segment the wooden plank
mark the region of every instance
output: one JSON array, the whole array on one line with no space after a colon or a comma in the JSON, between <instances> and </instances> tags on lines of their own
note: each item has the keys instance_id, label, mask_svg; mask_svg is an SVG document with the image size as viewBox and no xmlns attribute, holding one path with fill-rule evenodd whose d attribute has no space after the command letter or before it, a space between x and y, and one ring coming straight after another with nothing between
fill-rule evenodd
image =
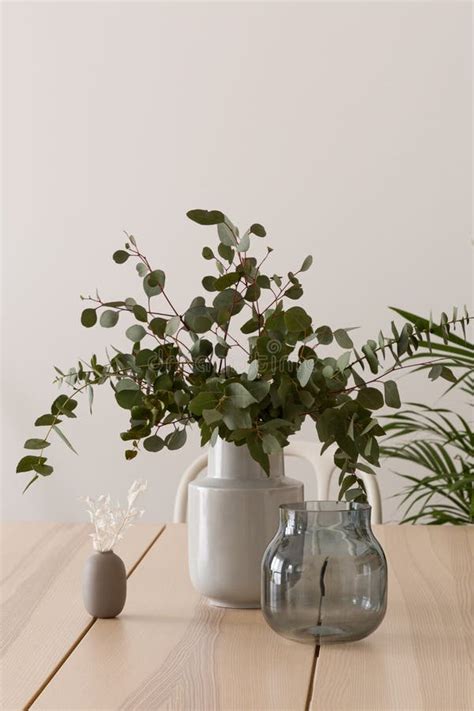
<instances>
[{"instance_id":1,"label":"wooden plank","mask_svg":"<svg viewBox=\"0 0 474 711\"><path fill-rule=\"evenodd\" d=\"M416 526L376 526L376 534L385 550L389 565L389 601L385 620L374 634L357 643L322 647L317 662L311 709L315 711L466 711L474 708L471 663L473 653L472 620L472 564L474 548L474 527Z\"/></svg>"},{"instance_id":2,"label":"wooden plank","mask_svg":"<svg viewBox=\"0 0 474 711\"><path fill-rule=\"evenodd\" d=\"M286 641L272 632L258 610L231 610L209 606L192 588L187 571L186 529L183 524L169 525L130 580L128 603L123 615L115 620L98 620L34 704L34 709L168 709L212 711L218 709L304 709L312 672L313 647Z\"/></svg>"},{"instance_id":3,"label":"wooden plank","mask_svg":"<svg viewBox=\"0 0 474 711\"><path fill-rule=\"evenodd\" d=\"M81 593L81 578L84 562L92 550L90 537L91 527L85 524L43 523L9 523L2 525L0 597L2 604L0 639L0 668L1 676L0 705L2 709L24 708L36 694L93 620L83 607ZM116 550L123 558L129 572L164 527L157 524L142 524L130 529Z\"/></svg>"}]
</instances>

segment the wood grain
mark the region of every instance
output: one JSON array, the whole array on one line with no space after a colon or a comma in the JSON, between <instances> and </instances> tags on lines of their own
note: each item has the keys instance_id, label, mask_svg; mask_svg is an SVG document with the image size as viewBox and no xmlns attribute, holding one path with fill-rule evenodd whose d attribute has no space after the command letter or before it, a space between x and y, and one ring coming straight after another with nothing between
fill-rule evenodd
<instances>
[{"instance_id":1,"label":"wood grain","mask_svg":"<svg viewBox=\"0 0 474 711\"><path fill-rule=\"evenodd\" d=\"M22 708L27 705L88 626L92 619L84 609L81 596L81 578L84 562L92 550L89 534L91 530L89 525L52 523L12 523L2 525L0 598L2 603L0 642L0 670L1 676L0 705L3 710ZM164 527L156 525L139 525L129 530L117 549L129 571Z\"/></svg>"},{"instance_id":2,"label":"wood grain","mask_svg":"<svg viewBox=\"0 0 474 711\"><path fill-rule=\"evenodd\" d=\"M35 709L166 709L213 711L219 709L283 709L295 711L304 709L312 672L313 648L283 640L268 629L259 610L231 610L209 606L192 588L187 571L186 530L182 523L167 528L130 579L128 603L123 615L115 620L98 620L33 705Z\"/></svg>"},{"instance_id":3,"label":"wood grain","mask_svg":"<svg viewBox=\"0 0 474 711\"><path fill-rule=\"evenodd\" d=\"M358 643L321 647L316 668L311 709L315 711L468 711L474 708L472 657L473 653L472 602L474 535L474 527L407 526L376 526L376 534L386 553L389 566L389 592L388 609L384 622L374 634Z\"/></svg>"}]
</instances>

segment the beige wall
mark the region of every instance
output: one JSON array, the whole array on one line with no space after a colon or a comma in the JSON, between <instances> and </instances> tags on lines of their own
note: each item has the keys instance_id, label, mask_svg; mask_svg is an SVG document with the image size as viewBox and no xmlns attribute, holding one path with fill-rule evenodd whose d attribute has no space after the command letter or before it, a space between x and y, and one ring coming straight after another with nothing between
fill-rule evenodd
<instances>
[{"instance_id":1,"label":"beige wall","mask_svg":"<svg viewBox=\"0 0 474 711\"><path fill-rule=\"evenodd\" d=\"M78 357L102 352L107 343L124 344L120 332L81 329L79 296L100 287L103 297L116 298L140 291L133 268L115 266L109 255L122 244L122 229L135 233L156 264L167 271L170 294L184 306L199 290L204 267L199 252L212 235L186 221L185 210L195 207L222 208L237 222L261 221L269 230L276 272L291 268L311 252L316 266L307 274L305 304L319 322L336 326L361 325L360 340L390 324L389 304L427 313L469 301L471 280L470 242L471 222L470 160L471 24L469 3L188 3L21 3L4 3L4 117L3 344L3 518L79 519L84 515L78 496L106 491L121 494L134 477L148 477L147 517L169 519L180 471L198 452L197 436L182 452L145 455L125 464L118 432L126 425L126 412L115 409L109 392L100 393L92 419L83 406L80 419L66 428L81 454L77 457L59 443L50 449L57 473L20 496L27 475L14 474L24 438L34 435L33 419L47 409L54 395L52 364L67 367ZM432 400L441 392L423 380L400 380L404 398ZM380 481L386 498L400 484L385 471ZM395 503L385 500L387 518L395 516Z\"/></svg>"}]
</instances>

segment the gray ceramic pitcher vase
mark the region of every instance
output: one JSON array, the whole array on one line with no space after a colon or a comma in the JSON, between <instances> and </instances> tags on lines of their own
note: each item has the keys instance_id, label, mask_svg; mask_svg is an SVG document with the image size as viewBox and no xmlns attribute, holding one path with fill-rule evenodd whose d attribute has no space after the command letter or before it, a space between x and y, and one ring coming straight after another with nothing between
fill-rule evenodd
<instances>
[{"instance_id":1,"label":"gray ceramic pitcher vase","mask_svg":"<svg viewBox=\"0 0 474 711\"><path fill-rule=\"evenodd\" d=\"M240 446L218 439L215 445L210 448L207 475L192 482L189 486L188 514L189 558L190 577L195 588L213 604L218 606L240 608L260 608L260 570L263 553L278 528L279 507L282 503L303 501L303 484L285 476L283 452L270 456L270 475L252 458L246 445Z\"/></svg>"},{"instance_id":2,"label":"gray ceramic pitcher vase","mask_svg":"<svg viewBox=\"0 0 474 711\"><path fill-rule=\"evenodd\" d=\"M127 588L126 570L122 559L112 551L96 552L87 559L83 574L83 599L85 607L92 616L98 618L113 618L120 614L125 604Z\"/></svg>"}]
</instances>

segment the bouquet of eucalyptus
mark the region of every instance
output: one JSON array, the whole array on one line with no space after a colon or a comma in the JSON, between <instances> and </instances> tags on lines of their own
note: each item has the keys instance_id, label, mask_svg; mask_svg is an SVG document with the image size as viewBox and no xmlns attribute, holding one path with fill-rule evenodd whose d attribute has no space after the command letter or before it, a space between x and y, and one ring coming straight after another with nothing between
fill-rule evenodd
<instances>
[{"instance_id":1,"label":"bouquet of eucalyptus","mask_svg":"<svg viewBox=\"0 0 474 711\"><path fill-rule=\"evenodd\" d=\"M118 406L129 412L129 427L119 435L127 445L125 459L134 459L142 447L149 452L180 449L186 442L187 427L198 424L202 446L219 438L248 448L253 458L269 473L269 456L285 446L307 417L313 419L323 451L336 443L334 459L340 470L340 497L362 502L366 495L358 471L373 473L372 467L380 464L378 439L385 431L373 414L385 405L396 409L401 405L397 385L389 375L404 366L403 357L413 353L434 327L446 337L458 322L464 329L469 314L449 320L444 313L438 326L427 322L406 323L400 329L393 323L389 337L380 332L376 340L369 340L357 351L348 330L317 323L297 302L304 293L299 276L311 267L312 256L306 257L299 268L284 275L264 271L272 251L268 246L258 258L249 254L266 235L265 227L255 222L243 234L221 211L193 210L186 213L197 224L217 227L218 247L203 246L202 257L215 270L202 279L203 293L195 297L184 311L169 298L165 272L151 264L131 234L123 247L112 255L116 264L134 263L141 285L141 297L104 302L97 292L81 315L82 326L112 328L126 320L126 335L132 344L129 351L116 350L102 364L95 355L66 372L57 369L57 381L70 387L72 393L59 395L51 405L50 412L39 417L34 425L47 428L44 437L28 439L24 447L35 452L22 458L16 470L34 474L25 488L54 471L45 454L53 432L73 448L60 426L65 418L76 418L77 395L87 393L91 409L95 387L109 383ZM437 376L453 381L457 378L447 366L436 366L436 356L433 361ZM236 352L243 356L244 367L236 367ZM327 355L326 347L335 345L338 352Z\"/></svg>"}]
</instances>

